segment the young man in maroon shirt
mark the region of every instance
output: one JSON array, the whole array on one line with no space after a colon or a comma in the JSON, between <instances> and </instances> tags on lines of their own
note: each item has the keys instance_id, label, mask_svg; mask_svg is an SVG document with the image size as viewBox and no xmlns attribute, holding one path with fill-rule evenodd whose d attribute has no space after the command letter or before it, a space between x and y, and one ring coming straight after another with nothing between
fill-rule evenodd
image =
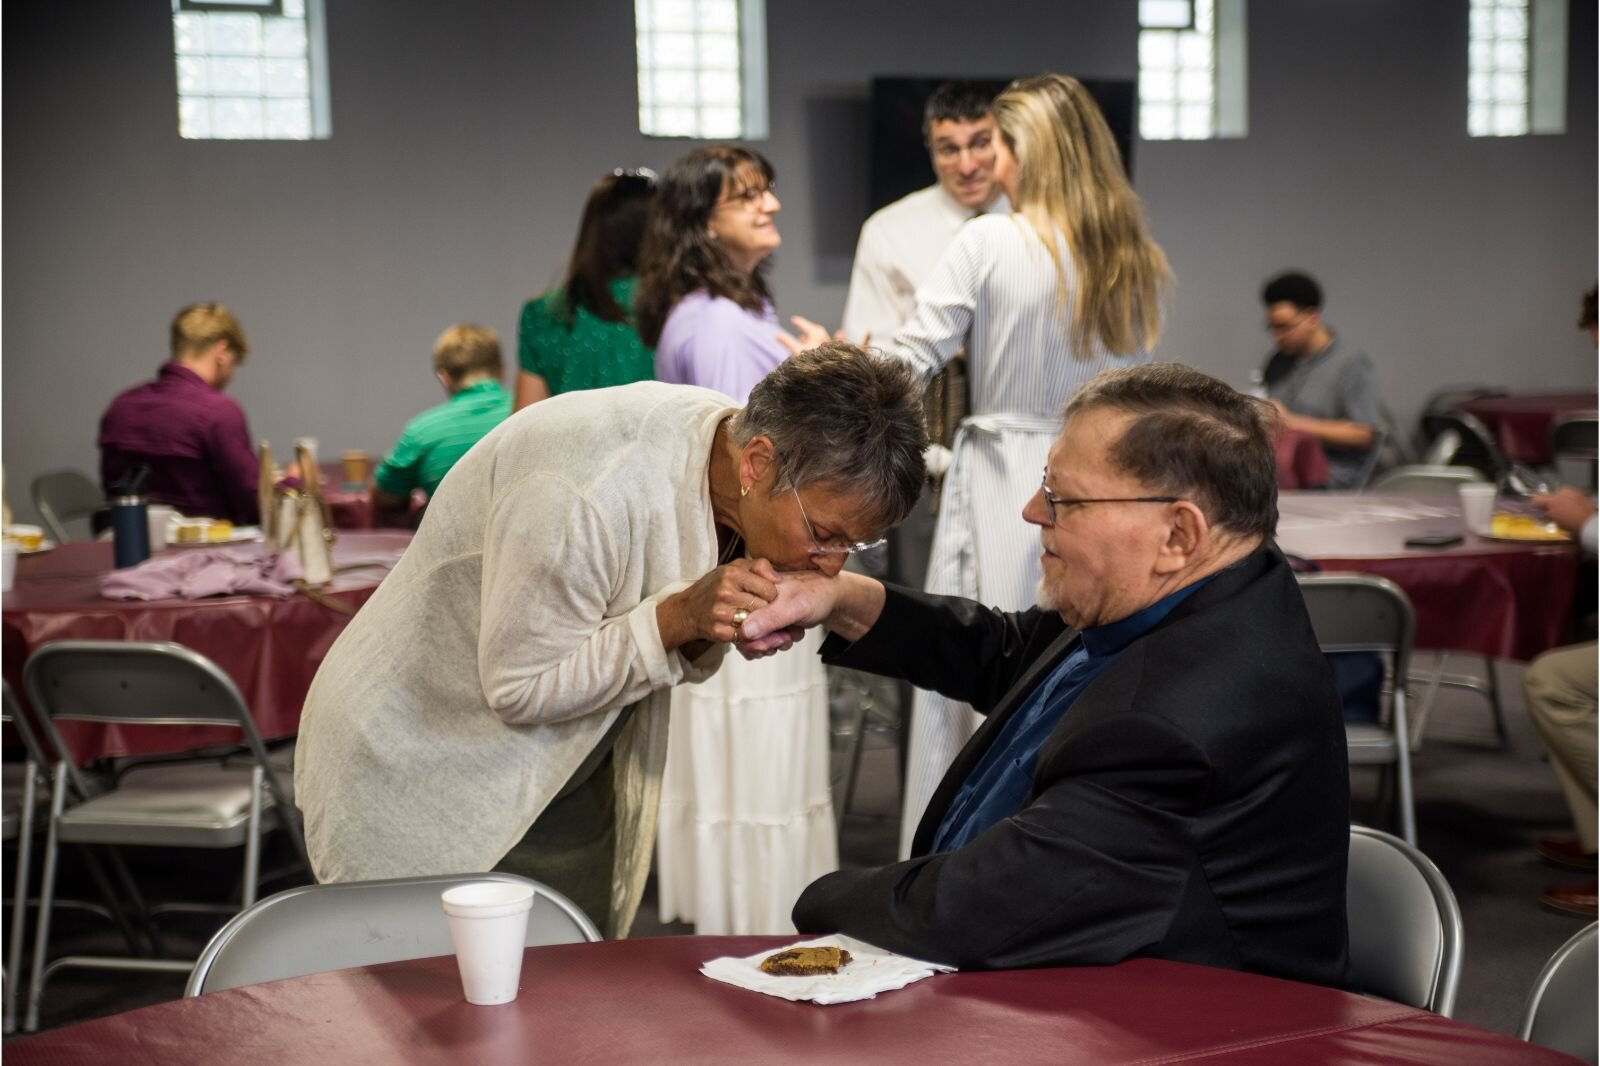
<instances>
[{"instance_id":1,"label":"young man in maroon shirt","mask_svg":"<svg viewBox=\"0 0 1600 1066\"><path fill-rule=\"evenodd\" d=\"M227 308L215 302L188 305L175 316L171 328L171 357L152 382L133 387L116 397L103 415L99 431L102 487L110 496L139 463L150 467L147 491L150 501L171 505L187 516L219 518L245 524L258 522L258 462L242 407L222 392L249 351L242 329Z\"/></svg>"}]
</instances>

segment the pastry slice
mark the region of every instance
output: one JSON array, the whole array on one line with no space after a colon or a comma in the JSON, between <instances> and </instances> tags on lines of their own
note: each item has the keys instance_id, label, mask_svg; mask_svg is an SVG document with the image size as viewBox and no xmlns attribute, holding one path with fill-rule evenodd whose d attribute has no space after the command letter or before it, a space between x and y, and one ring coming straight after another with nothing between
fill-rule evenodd
<instances>
[{"instance_id":1,"label":"pastry slice","mask_svg":"<svg viewBox=\"0 0 1600 1066\"><path fill-rule=\"evenodd\" d=\"M848 964L852 958L849 952L836 946L789 948L769 956L760 963L761 970L774 975L795 976L806 976L838 973L839 969Z\"/></svg>"}]
</instances>

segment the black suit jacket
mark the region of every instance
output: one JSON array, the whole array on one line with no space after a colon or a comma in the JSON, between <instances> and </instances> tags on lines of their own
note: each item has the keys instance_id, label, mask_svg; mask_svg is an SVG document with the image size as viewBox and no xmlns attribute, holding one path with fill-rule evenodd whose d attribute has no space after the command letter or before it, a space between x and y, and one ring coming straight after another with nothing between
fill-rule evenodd
<instances>
[{"instance_id":1,"label":"black suit jacket","mask_svg":"<svg viewBox=\"0 0 1600 1066\"><path fill-rule=\"evenodd\" d=\"M1137 955L1206 964L1337 986L1347 985L1345 885L1348 844L1348 770L1340 705L1293 576L1279 552L1267 548L1220 573L1120 654L1075 700L1039 752L1030 793L1020 811L955 851L928 855L929 843L961 783L1029 692L1074 646L1078 637L1052 612L1003 613L963 600L890 589L882 614L869 633L853 645L831 636L822 651L827 662L899 677L971 704L990 715L947 772L916 832L912 859L883 867L840 871L820 878L803 892L792 915L802 933L841 932L906 955L977 969L1112 963Z\"/></svg>"}]
</instances>

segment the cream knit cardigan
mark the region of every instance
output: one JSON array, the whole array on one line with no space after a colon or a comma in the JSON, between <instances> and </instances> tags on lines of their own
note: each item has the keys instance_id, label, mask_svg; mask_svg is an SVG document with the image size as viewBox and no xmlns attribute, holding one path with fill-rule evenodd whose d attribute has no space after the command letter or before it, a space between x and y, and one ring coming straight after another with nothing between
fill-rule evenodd
<instances>
[{"instance_id":1,"label":"cream knit cardigan","mask_svg":"<svg viewBox=\"0 0 1600 1066\"><path fill-rule=\"evenodd\" d=\"M637 705L614 745L617 850L612 882L613 928L626 935L651 865L671 685L709 677L721 663L721 645L693 663L663 648L655 616L657 602L715 567L717 551L707 472L715 429L734 409L721 394L698 388L642 383L554 397L510 417L469 451L445 477L408 551L331 648L305 700L295 764L295 785L315 874L320 882L487 871L516 844L625 707Z\"/></svg>"}]
</instances>

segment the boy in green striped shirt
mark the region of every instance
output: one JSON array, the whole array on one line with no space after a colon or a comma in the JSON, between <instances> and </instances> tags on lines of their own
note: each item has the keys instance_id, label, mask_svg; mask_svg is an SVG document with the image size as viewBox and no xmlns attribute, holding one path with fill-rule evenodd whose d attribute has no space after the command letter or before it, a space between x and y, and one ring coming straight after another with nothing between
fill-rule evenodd
<instances>
[{"instance_id":1,"label":"boy in green striped shirt","mask_svg":"<svg viewBox=\"0 0 1600 1066\"><path fill-rule=\"evenodd\" d=\"M503 367L498 335L491 329L462 322L447 329L436 342L432 353L436 377L449 396L449 401L420 413L406 424L397 443L375 472L372 496L376 513L403 513L413 489L420 488L431 497L450 468L478 441L511 413L512 399L501 383Z\"/></svg>"}]
</instances>

